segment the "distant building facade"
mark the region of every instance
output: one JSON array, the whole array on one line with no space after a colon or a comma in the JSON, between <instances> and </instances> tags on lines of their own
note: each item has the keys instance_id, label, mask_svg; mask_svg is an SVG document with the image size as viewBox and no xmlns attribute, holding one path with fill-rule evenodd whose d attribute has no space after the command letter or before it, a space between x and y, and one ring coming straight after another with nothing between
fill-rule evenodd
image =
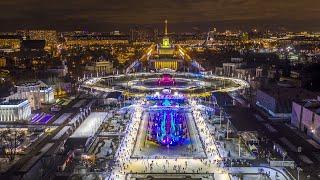
<instances>
[{"instance_id":1,"label":"distant building facade","mask_svg":"<svg viewBox=\"0 0 320 180\"><path fill-rule=\"evenodd\" d=\"M53 74L59 77L64 77L66 76L68 72L68 68L65 60L64 62L63 60L62 65L58 66L55 66L47 69L48 72Z\"/></svg>"},{"instance_id":2,"label":"distant building facade","mask_svg":"<svg viewBox=\"0 0 320 180\"><path fill-rule=\"evenodd\" d=\"M149 27L137 26L135 27L130 29L130 41L133 42L148 42L157 40L158 36L158 29L156 29Z\"/></svg>"},{"instance_id":3,"label":"distant building facade","mask_svg":"<svg viewBox=\"0 0 320 180\"><path fill-rule=\"evenodd\" d=\"M264 110L270 115L274 118L287 119L289 119L291 116L292 101L295 101L307 98L311 98L315 95L313 93L303 89L295 87L290 87L289 85L283 84L278 83L278 85L271 85L267 88L262 88L257 90L256 99L256 105L258 106Z\"/></svg>"},{"instance_id":4,"label":"distant building facade","mask_svg":"<svg viewBox=\"0 0 320 180\"><path fill-rule=\"evenodd\" d=\"M108 61L99 61L91 63L87 65L86 65L85 69L90 72L100 74L109 74L113 72L113 66L112 62Z\"/></svg>"},{"instance_id":5,"label":"distant building facade","mask_svg":"<svg viewBox=\"0 0 320 180\"><path fill-rule=\"evenodd\" d=\"M6 67L6 58L2 57L0 57L0 68L5 67Z\"/></svg>"},{"instance_id":6,"label":"distant building facade","mask_svg":"<svg viewBox=\"0 0 320 180\"><path fill-rule=\"evenodd\" d=\"M31 116L31 108L29 103L28 100L6 100L1 102L0 103L0 122L14 122L28 120Z\"/></svg>"},{"instance_id":7,"label":"distant building facade","mask_svg":"<svg viewBox=\"0 0 320 180\"><path fill-rule=\"evenodd\" d=\"M21 38L20 36L12 35L0 35L0 49L4 50L8 50L15 51L19 50L21 45Z\"/></svg>"},{"instance_id":8,"label":"distant building facade","mask_svg":"<svg viewBox=\"0 0 320 180\"><path fill-rule=\"evenodd\" d=\"M41 106L41 104L47 104L54 103L54 92L53 88L46 85L46 84L41 81L36 81L38 82L27 83L16 85L17 91L17 92L6 98L9 99L27 99L29 102L32 109L35 110L39 109Z\"/></svg>"},{"instance_id":9,"label":"distant building facade","mask_svg":"<svg viewBox=\"0 0 320 180\"><path fill-rule=\"evenodd\" d=\"M93 46L100 45L100 46L116 44L128 44L129 42L129 37L126 35L113 35L107 34L109 35L101 34L89 34L84 33L80 34L66 35L64 37L65 41L65 45L68 47L79 46Z\"/></svg>"},{"instance_id":10,"label":"distant building facade","mask_svg":"<svg viewBox=\"0 0 320 180\"><path fill-rule=\"evenodd\" d=\"M46 44L46 46L55 46L58 42L58 38L57 31L53 30L30 30L28 31L27 32L27 36L28 36L30 40L45 40Z\"/></svg>"},{"instance_id":11,"label":"distant building facade","mask_svg":"<svg viewBox=\"0 0 320 180\"><path fill-rule=\"evenodd\" d=\"M297 128L302 132L303 132L310 137L311 137L319 143L320 143L320 99L318 96L318 99L312 99L301 101L296 101L292 102L291 124Z\"/></svg>"},{"instance_id":12,"label":"distant building facade","mask_svg":"<svg viewBox=\"0 0 320 180\"><path fill-rule=\"evenodd\" d=\"M215 74L218 75L222 75L230 77L235 77L241 79L247 80L251 80L255 75L256 77L256 71L255 67L251 67L246 64L243 60L243 58L231 58L231 62L227 62L222 64L222 67L215 67Z\"/></svg>"}]
</instances>

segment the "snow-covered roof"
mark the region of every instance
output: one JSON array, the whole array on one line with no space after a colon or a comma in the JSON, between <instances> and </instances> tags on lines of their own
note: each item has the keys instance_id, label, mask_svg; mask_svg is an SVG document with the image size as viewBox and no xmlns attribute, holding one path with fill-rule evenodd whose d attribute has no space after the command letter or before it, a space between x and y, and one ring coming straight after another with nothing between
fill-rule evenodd
<instances>
[{"instance_id":1,"label":"snow-covered roof","mask_svg":"<svg viewBox=\"0 0 320 180\"><path fill-rule=\"evenodd\" d=\"M76 130L71 136L71 138L87 138L93 136L96 132L102 123L106 118L107 117L107 113L105 112L92 112L84 121Z\"/></svg>"}]
</instances>

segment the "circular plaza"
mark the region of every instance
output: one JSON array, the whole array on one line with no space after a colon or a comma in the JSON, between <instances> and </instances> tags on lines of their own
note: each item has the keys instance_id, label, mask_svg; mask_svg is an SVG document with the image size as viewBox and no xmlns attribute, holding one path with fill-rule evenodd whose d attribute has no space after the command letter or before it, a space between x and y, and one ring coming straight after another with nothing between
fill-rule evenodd
<instances>
[{"instance_id":1,"label":"circular plaza","mask_svg":"<svg viewBox=\"0 0 320 180\"><path fill-rule=\"evenodd\" d=\"M225 92L229 92L244 89L248 87L248 83L244 80L207 74L184 73L174 72L167 73L137 73L106 76L104 77L95 77L87 79L84 82L80 87L91 91L106 91L104 92L118 91L122 92L128 96L144 96L151 93L160 91L165 88L168 88L174 91L178 91L181 93L191 96L211 96L212 92L221 91Z\"/></svg>"}]
</instances>

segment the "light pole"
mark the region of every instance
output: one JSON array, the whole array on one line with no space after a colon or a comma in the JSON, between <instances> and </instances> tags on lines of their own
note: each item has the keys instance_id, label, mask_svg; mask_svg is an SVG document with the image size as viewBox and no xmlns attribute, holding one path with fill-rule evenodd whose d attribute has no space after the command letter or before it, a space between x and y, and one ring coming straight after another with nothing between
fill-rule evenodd
<instances>
[{"instance_id":1,"label":"light pole","mask_svg":"<svg viewBox=\"0 0 320 180\"><path fill-rule=\"evenodd\" d=\"M287 152L283 152L282 155L283 157L282 162L282 166L284 166L284 161L287 154Z\"/></svg>"},{"instance_id":2,"label":"light pole","mask_svg":"<svg viewBox=\"0 0 320 180\"><path fill-rule=\"evenodd\" d=\"M229 138L229 118L227 121L227 141Z\"/></svg>"},{"instance_id":3,"label":"light pole","mask_svg":"<svg viewBox=\"0 0 320 180\"><path fill-rule=\"evenodd\" d=\"M222 108L220 108L220 130L222 125L222 123L221 125L222 121Z\"/></svg>"},{"instance_id":4,"label":"light pole","mask_svg":"<svg viewBox=\"0 0 320 180\"><path fill-rule=\"evenodd\" d=\"M302 171L302 168L298 167L297 167L297 172L298 172L297 176L297 180L300 180L300 171Z\"/></svg>"},{"instance_id":5,"label":"light pole","mask_svg":"<svg viewBox=\"0 0 320 180\"><path fill-rule=\"evenodd\" d=\"M239 140L238 144L239 148L238 154L240 158L241 156L241 145L240 136L238 142Z\"/></svg>"}]
</instances>

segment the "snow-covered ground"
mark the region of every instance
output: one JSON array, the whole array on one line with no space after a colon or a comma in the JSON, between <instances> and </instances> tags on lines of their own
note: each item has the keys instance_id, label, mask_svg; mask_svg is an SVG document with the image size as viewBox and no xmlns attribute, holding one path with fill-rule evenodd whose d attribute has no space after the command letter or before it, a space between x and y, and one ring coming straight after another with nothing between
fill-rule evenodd
<instances>
[{"instance_id":1,"label":"snow-covered ground","mask_svg":"<svg viewBox=\"0 0 320 180\"><path fill-rule=\"evenodd\" d=\"M92 112L76 130L71 136L71 138L76 137L89 137L94 135L102 123L107 117L108 113L106 112Z\"/></svg>"},{"instance_id":2,"label":"snow-covered ground","mask_svg":"<svg viewBox=\"0 0 320 180\"><path fill-rule=\"evenodd\" d=\"M192 114L207 156L206 158L189 158L179 157L174 159L170 158L132 158L131 156L136 142L140 124L145 115L142 108L141 104L134 107L133 113L131 116L131 121L128 125L126 131L126 135L123 139L116 154L116 162L109 177L106 179L115 180L126 179L126 175L134 173L140 174L141 173L158 173L162 174L167 173L179 173L177 174L189 173L204 174L209 173L214 174L214 178L218 180L228 180L232 178L231 174L244 174L249 173L256 174L257 180L262 168L264 173L266 172L270 173L271 180L272 179L282 180L291 179L283 173L281 169L262 167L240 167L242 168L234 167L230 168L223 165L219 152L224 153L228 152L222 147L216 147L214 136L211 135L206 123L196 102L192 101L190 102L192 109Z\"/></svg>"}]
</instances>

